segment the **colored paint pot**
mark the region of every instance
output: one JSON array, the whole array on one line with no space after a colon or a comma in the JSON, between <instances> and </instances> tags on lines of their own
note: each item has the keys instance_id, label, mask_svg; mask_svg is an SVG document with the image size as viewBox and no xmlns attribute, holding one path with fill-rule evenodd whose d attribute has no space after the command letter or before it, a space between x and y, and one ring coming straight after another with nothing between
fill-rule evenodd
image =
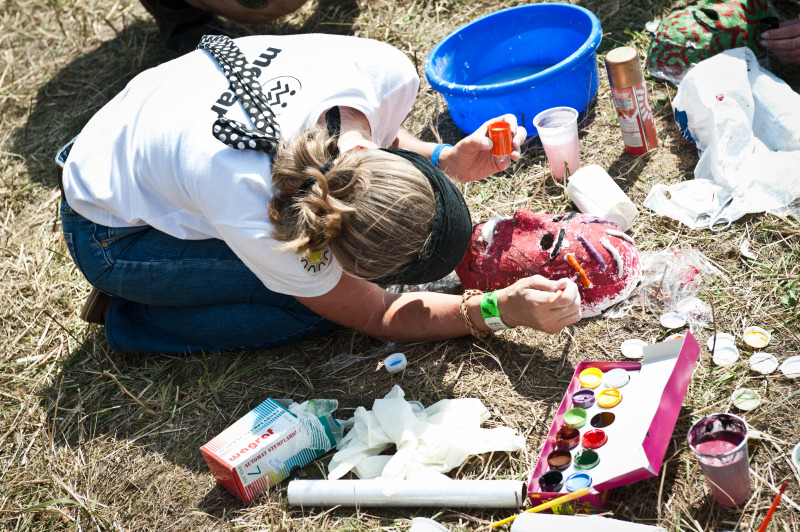
<instances>
[{"instance_id":1,"label":"colored paint pot","mask_svg":"<svg viewBox=\"0 0 800 532\"><path fill-rule=\"evenodd\" d=\"M582 472L576 472L571 475L566 479L565 484L566 489L570 492L574 492L584 488L588 487L592 484L592 480L590 475L586 473Z\"/></svg>"},{"instance_id":2,"label":"colored paint pot","mask_svg":"<svg viewBox=\"0 0 800 532\"><path fill-rule=\"evenodd\" d=\"M611 408L615 406L621 402L622 398L621 394L618 389L610 388L609 389L603 390L597 397L596 401L599 406L603 408Z\"/></svg>"},{"instance_id":3,"label":"colored paint pot","mask_svg":"<svg viewBox=\"0 0 800 532\"><path fill-rule=\"evenodd\" d=\"M756 349L762 348L769 344L771 337L770 333L761 327L752 326L745 328L743 335L743 341L749 346Z\"/></svg>"},{"instance_id":4,"label":"colored paint pot","mask_svg":"<svg viewBox=\"0 0 800 532\"><path fill-rule=\"evenodd\" d=\"M598 387L602 381L602 371L597 368L587 368L579 373L579 379L581 386L585 388L589 388L593 389Z\"/></svg>"},{"instance_id":5,"label":"colored paint pot","mask_svg":"<svg viewBox=\"0 0 800 532\"><path fill-rule=\"evenodd\" d=\"M575 428L567 426L562 426L557 432L555 446L557 450L569 450L574 448L579 444L580 438L580 432Z\"/></svg>"},{"instance_id":6,"label":"colored paint pot","mask_svg":"<svg viewBox=\"0 0 800 532\"><path fill-rule=\"evenodd\" d=\"M607 427L612 424L615 420L615 415L610 412L601 412L592 417L590 423L592 427L599 428L603 428Z\"/></svg>"},{"instance_id":7,"label":"colored paint pot","mask_svg":"<svg viewBox=\"0 0 800 532\"><path fill-rule=\"evenodd\" d=\"M539 479L539 487L541 492L558 492L562 489L564 482L563 474L559 471L552 471L552 470L543 474Z\"/></svg>"},{"instance_id":8,"label":"colored paint pot","mask_svg":"<svg viewBox=\"0 0 800 532\"><path fill-rule=\"evenodd\" d=\"M547 455L547 463L552 470L558 471L562 471L568 468L573 460L569 450L554 450Z\"/></svg>"},{"instance_id":9,"label":"colored paint pot","mask_svg":"<svg viewBox=\"0 0 800 532\"><path fill-rule=\"evenodd\" d=\"M604 374L603 383L609 388L613 388L618 389L626 385L630 380L630 376L629 372L621 368L614 368Z\"/></svg>"},{"instance_id":10,"label":"colored paint pot","mask_svg":"<svg viewBox=\"0 0 800 532\"><path fill-rule=\"evenodd\" d=\"M585 409L581 408L573 408L564 412L563 420L566 425L570 427L578 429L584 426L587 421L588 415Z\"/></svg>"},{"instance_id":11,"label":"colored paint pot","mask_svg":"<svg viewBox=\"0 0 800 532\"><path fill-rule=\"evenodd\" d=\"M574 467L578 470L588 470L597 466L600 460L599 454L595 451L591 449L585 449L576 453L574 460Z\"/></svg>"},{"instance_id":12,"label":"colored paint pot","mask_svg":"<svg viewBox=\"0 0 800 532\"><path fill-rule=\"evenodd\" d=\"M587 409L595 404L595 396L594 392L590 389L580 389L572 394L572 403L574 407L579 408Z\"/></svg>"},{"instance_id":13,"label":"colored paint pot","mask_svg":"<svg viewBox=\"0 0 800 532\"><path fill-rule=\"evenodd\" d=\"M587 449L596 449L604 445L607 441L607 436L603 430L599 429L594 429L586 432L583 436L581 442L583 447Z\"/></svg>"}]
</instances>

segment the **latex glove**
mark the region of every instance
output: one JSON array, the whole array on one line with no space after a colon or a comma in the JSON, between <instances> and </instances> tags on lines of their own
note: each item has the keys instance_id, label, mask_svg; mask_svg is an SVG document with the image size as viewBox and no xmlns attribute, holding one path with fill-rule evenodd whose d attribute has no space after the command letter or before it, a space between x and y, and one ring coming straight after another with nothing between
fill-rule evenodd
<instances>
[{"instance_id":1,"label":"latex glove","mask_svg":"<svg viewBox=\"0 0 800 532\"><path fill-rule=\"evenodd\" d=\"M508 287L498 291L498 308L503 322L510 327L525 326L553 334L580 320L582 316L580 305L581 301L577 286L572 280L565 278L557 280L551 280L539 275L535 275L520 280ZM550 301L560 289L561 294L551 302Z\"/></svg>"},{"instance_id":2,"label":"latex glove","mask_svg":"<svg viewBox=\"0 0 800 532\"><path fill-rule=\"evenodd\" d=\"M487 121L477 130L457 143L453 148L445 148L441 153L439 161L440 168L453 179L460 182L468 182L482 179L508 168L512 162L520 159L520 147L527 137L526 129L522 126L518 126L515 115L508 114ZM510 125L513 136L512 145L513 149L509 160L502 162L491 154L493 144L488 135L488 125L498 121L507 121Z\"/></svg>"}]
</instances>

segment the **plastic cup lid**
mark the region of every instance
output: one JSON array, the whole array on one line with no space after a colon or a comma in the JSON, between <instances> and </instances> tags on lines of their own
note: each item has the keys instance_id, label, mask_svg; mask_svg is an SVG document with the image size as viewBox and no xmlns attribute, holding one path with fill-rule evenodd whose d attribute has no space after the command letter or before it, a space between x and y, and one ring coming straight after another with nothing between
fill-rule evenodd
<instances>
[{"instance_id":1,"label":"plastic cup lid","mask_svg":"<svg viewBox=\"0 0 800 532\"><path fill-rule=\"evenodd\" d=\"M719 343L718 343L713 355L713 361L716 365L725 366L733 364L739 360L739 351L733 344L722 344L721 348Z\"/></svg>"},{"instance_id":2,"label":"plastic cup lid","mask_svg":"<svg viewBox=\"0 0 800 532\"><path fill-rule=\"evenodd\" d=\"M780 366L780 369L784 376L791 378L795 378L800 377L800 356L792 356L784 361Z\"/></svg>"},{"instance_id":3,"label":"plastic cup lid","mask_svg":"<svg viewBox=\"0 0 800 532\"><path fill-rule=\"evenodd\" d=\"M579 375L579 380L581 385L586 388L596 388L601 384L603 375L602 371L597 368L587 368L582 371Z\"/></svg>"},{"instance_id":4,"label":"plastic cup lid","mask_svg":"<svg viewBox=\"0 0 800 532\"><path fill-rule=\"evenodd\" d=\"M757 391L745 388L741 388L734 391L731 397L734 405L741 410L747 411L752 410L760 404L761 398Z\"/></svg>"},{"instance_id":5,"label":"plastic cup lid","mask_svg":"<svg viewBox=\"0 0 800 532\"><path fill-rule=\"evenodd\" d=\"M394 373L402 371L407 367L407 361L405 355L402 353L393 353L386 357L384 364L386 368L389 373Z\"/></svg>"},{"instance_id":6,"label":"plastic cup lid","mask_svg":"<svg viewBox=\"0 0 800 532\"><path fill-rule=\"evenodd\" d=\"M645 341L638 339L629 339L621 342L620 348L622 353L626 358L635 359L639 359L643 358L643 348L648 345Z\"/></svg>"},{"instance_id":7,"label":"plastic cup lid","mask_svg":"<svg viewBox=\"0 0 800 532\"><path fill-rule=\"evenodd\" d=\"M714 340L716 336L716 348L718 349L729 344L735 345L735 338L732 334L726 333L718 333L715 335L713 335L708 339L707 344L708 349L711 350L714 348Z\"/></svg>"},{"instance_id":8,"label":"plastic cup lid","mask_svg":"<svg viewBox=\"0 0 800 532\"><path fill-rule=\"evenodd\" d=\"M605 408L611 408L615 406L621 402L622 398L620 391L616 389L611 388L604 390L598 394L596 401L599 406Z\"/></svg>"},{"instance_id":9,"label":"plastic cup lid","mask_svg":"<svg viewBox=\"0 0 800 532\"><path fill-rule=\"evenodd\" d=\"M572 492L588 487L593 483L591 477L588 473L580 472L576 472L569 476L566 481L565 484L567 491Z\"/></svg>"},{"instance_id":10,"label":"plastic cup lid","mask_svg":"<svg viewBox=\"0 0 800 532\"><path fill-rule=\"evenodd\" d=\"M682 327L687 323L685 318L680 314L674 311L670 311L665 313L661 315L659 320L662 326L668 329L674 329Z\"/></svg>"},{"instance_id":11,"label":"plastic cup lid","mask_svg":"<svg viewBox=\"0 0 800 532\"><path fill-rule=\"evenodd\" d=\"M630 374L624 368L614 368L605 373L603 379L603 384L610 388L620 388L626 385L630 379Z\"/></svg>"},{"instance_id":12,"label":"plastic cup lid","mask_svg":"<svg viewBox=\"0 0 800 532\"><path fill-rule=\"evenodd\" d=\"M765 347L770 342L771 338L770 333L761 327L752 326L745 328L743 335L743 341L749 346L756 349Z\"/></svg>"},{"instance_id":13,"label":"plastic cup lid","mask_svg":"<svg viewBox=\"0 0 800 532\"><path fill-rule=\"evenodd\" d=\"M798 443L793 449L791 456L791 461L796 470L800 475L800 443Z\"/></svg>"},{"instance_id":14,"label":"plastic cup lid","mask_svg":"<svg viewBox=\"0 0 800 532\"><path fill-rule=\"evenodd\" d=\"M411 522L411 527L408 532L447 532L450 530L434 520L422 517L414 517Z\"/></svg>"},{"instance_id":15,"label":"plastic cup lid","mask_svg":"<svg viewBox=\"0 0 800 532\"><path fill-rule=\"evenodd\" d=\"M683 333L675 333L665 338L664 341L668 341L681 339L685 338L686 335Z\"/></svg>"},{"instance_id":16,"label":"plastic cup lid","mask_svg":"<svg viewBox=\"0 0 800 532\"><path fill-rule=\"evenodd\" d=\"M775 371L778 367L778 361L776 357L769 353L756 353L750 356L749 362L751 369L762 374L769 374Z\"/></svg>"}]
</instances>

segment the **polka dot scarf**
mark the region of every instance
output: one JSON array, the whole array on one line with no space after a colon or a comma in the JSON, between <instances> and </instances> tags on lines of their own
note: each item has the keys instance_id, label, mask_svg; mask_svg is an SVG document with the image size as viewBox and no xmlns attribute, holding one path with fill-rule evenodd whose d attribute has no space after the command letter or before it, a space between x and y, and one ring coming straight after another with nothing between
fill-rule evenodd
<instances>
[{"instance_id":1,"label":"polka dot scarf","mask_svg":"<svg viewBox=\"0 0 800 532\"><path fill-rule=\"evenodd\" d=\"M274 157L278 149L280 134L279 126L257 79L259 69L250 65L241 51L229 37L221 35L204 35L197 48L207 51L218 63L228 79L230 88L239 100L255 128L225 117L219 117L214 123L212 129L214 136L226 145L236 149L250 149L264 152Z\"/></svg>"}]
</instances>

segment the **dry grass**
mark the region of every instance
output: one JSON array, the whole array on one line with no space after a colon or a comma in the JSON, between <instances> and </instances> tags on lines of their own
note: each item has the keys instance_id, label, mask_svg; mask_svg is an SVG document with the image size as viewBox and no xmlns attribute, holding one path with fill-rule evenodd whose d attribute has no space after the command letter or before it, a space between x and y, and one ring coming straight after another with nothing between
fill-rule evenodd
<instances>
[{"instance_id":1,"label":"dry grass","mask_svg":"<svg viewBox=\"0 0 800 532\"><path fill-rule=\"evenodd\" d=\"M172 57L160 48L156 25L136 1L2 0L0 11L0 322L5 338L0 350L0 528L12 530L235 530L406 530L414 514L433 517L455 530L477 530L508 512L449 509L298 509L286 505L286 482L246 507L215 484L198 451L201 445L266 397L337 398L343 418L400 383L409 397L429 404L443 398L478 397L493 414L487 426L510 425L527 437L526 452L473 457L458 473L459 478L526 478L576 362L619 359L618 343L629 336L657 342L667 336L655 316L635 307L625 318L587 320L554 337L516 329L486 342L471 339L403 346L411 364L401 377L388 375L372 358L329 375L321 367L339 353L366 354L382 345L367 337L344 330L284 348L254 353L211 353L179 357L134 355L109 351L102 330L80 322L77 313L90 288L70 262L59 232L57 197L51 162L54 152L135 74ZM800 437L797 383L779 375L756 376L743 365L716 368L704 348L660 476L612 491L608 514L624 519L663 526L670 530L750 530L758 527L774 495L764 482L754 479L754 496L741 513L709 504L703 480L684 441L688 426L703 412L729 410L731 390L743 385L760 390L766 402L744 418L769 439L751 444L751 468L773 487L789 479L788 497L800 503L799 478L789 465L788 453ZM798 279L798 223L770 215L747 216L721 237L692 230L644 210L632 232L642 251L693 247L714 261L729 277L706 283L702 297L715 305L717 330L740 331L744 324L758 323L774 332L774 351L781 360L799 352L797 300L781 303L789 282ZM521 2L476 0L380 1L312 2L293 16L258 31L277 33L320 31L384 39L408 53L421 73L425 57L435 43L452 29L482 14ZM602 164L638 204L654 183L690 179L698 156L674 131L669 103L675 87L649 81L662 146L650 157L635 159L624 154L603 69L599 97L581 132L582 161ZM532 199L546 168L542 150L532 143L512 171L464 188L476 220L530 205L533 210L556 212L571 207L562 188L548 181ZM645 47L644 23L665 13L676 1L587 0L580 3L600 16L605 32L600 53L625 42ZM428 139L458 140L442 99L424 83L411 129ZM770 530L800 530L800 514L788 504L780 505ZM737 245L749 237L759 259L742 260ZM778 64L777 73L800 88L798 70ZM298 472L298 477L322 477L325 459ZM703 344L710 330L695 331Z\"/></svg>"}]
</instances>

